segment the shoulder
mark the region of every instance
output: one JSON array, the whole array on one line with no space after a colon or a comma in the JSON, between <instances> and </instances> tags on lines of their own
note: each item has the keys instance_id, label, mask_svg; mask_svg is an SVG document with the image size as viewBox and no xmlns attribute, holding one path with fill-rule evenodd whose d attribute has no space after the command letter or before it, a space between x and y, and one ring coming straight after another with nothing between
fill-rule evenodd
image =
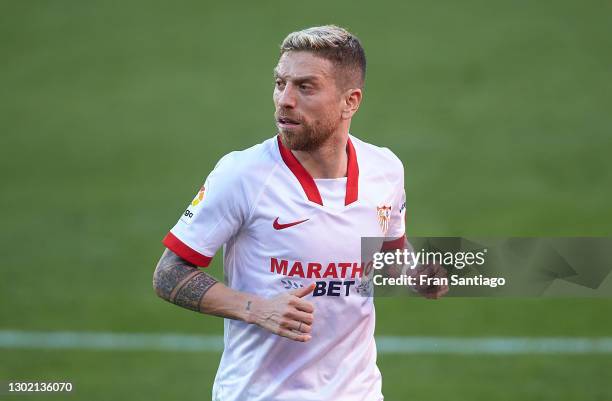
<instances>
[{"instance_id":1,"label":"shoulder","mask_svg":"<svg viewBox=\"0 0 612 401\"><path fill-rule=\"evenodd\" d=\"M277 162L274 156L274 147L277 143L272 138L243 150L233 151L225 155L219 160L206 180L209 186L216 186L218 190L227 197L228 196L237 201L241 199L248 203L256 197L264 185L268 177L275 169Z\"/></svg>"},{"instance_id":2,"label":"shoulder","mask_svg":"<svg viewBox=\"0 0 612 401\"><path fill-rule=\"evenodd\" d=\"M235 211L242 211L244 216L252 207L268 176L274 169L276 163L272 151L272 144L270 140L266 141L243 150L233 151L221 157L205 180L206 195L209 205L214 204L220 207Z\"/></svg>"},{"instance_id":3,"label":"shoulder","mask_svg":"<svg viewBox=\"0 0 612 401\"><path fill-rule=\"evenodd\" d=\"M381 147L361 140L350 134L351 141L355 147L360 167L360 171L363 170L378 174L382 173L388 178L390 178L394 181L401 178L403 181L404 169L403 163L397 155L387 147Z\"/></svg>"},{"instance_id":4,"label":"shoulder","mask_svg":"<svg viewBox=\"0 0 612 401\"><path fill-rule=\"evenodd\" d=\"M242 181L246 178L250 178L255 177L266 171L270 170L276 163L273 151L273 147L277 143L271 138L263 142L242 150L233 151L221 157L215 166L213 171L216 175L223 174L229 179L236 181Z\"/></svg>"}]
</instances>

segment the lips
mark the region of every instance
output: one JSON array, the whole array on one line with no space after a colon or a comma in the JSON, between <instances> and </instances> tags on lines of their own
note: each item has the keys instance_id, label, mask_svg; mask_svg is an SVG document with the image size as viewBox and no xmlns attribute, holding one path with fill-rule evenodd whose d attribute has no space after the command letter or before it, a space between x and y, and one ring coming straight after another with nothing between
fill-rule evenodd
<instances>
[{"instance_id":1,"label":"lips","mask_svg":"<svg viewBox=\"0 0 612 401\"><path fill-rule=\"evenodd\" d=\"M282 116L279 116L277 119L278 123L282 124L283 125L297 125L300 123L297 120Z\"/></svg>"}]
</instances>

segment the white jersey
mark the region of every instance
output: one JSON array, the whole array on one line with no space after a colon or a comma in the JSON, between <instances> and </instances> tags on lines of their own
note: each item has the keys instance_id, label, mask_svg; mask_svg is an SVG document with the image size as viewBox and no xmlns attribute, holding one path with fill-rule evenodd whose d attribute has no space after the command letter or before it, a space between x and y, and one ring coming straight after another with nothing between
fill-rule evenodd
<instances>
[{"instance_id":1,"label":"white jersey","mask_svg":"<svg viewBox=\"0 0 612 401\"><path fill-rule=\"evenodd\" d=\"M183 258L199 266L207 266L220 246L224 245L224 272L226 284L233 289L267 298L316 282L314 293L304 298L314 304L315 310L310 342L300 343L275 335L255 325L228 319L224 323L224 350L213 388L213 401L306 401L311 400L382 401L381 375L376 365L376 347L374 338L375 316L373 298L360 294L361 279L372 266L361 262L361 237L380 237L381 248L401 248L404 241L405 196L402 163L390 150L370 145L350 135L347 145L348 166L346 178L314 180L277 136L246 150L228 154L219 161L190 205L163 241L168 248Z\"/></svg>"}]
</instances>

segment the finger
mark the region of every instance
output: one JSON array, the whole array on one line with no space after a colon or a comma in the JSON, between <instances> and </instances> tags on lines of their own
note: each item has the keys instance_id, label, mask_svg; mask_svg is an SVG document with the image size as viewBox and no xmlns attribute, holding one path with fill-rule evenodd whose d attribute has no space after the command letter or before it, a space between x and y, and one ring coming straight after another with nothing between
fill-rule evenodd
<instances>
[{"instance_id":1,"label":"finger","mask_svg":"<svg viewBox=\"0 0 612 401\"><path fill-rule=\"evenodd\" d=\"M426 264L420 265L424 270L431 271L437 270L441 265L437 263L430 263Z\"/></svg>"},{"instance_id":2,"label":"finger","mask_svg":"<svg viewBox=\"0 0 612 401\"><path fill-rule=\"evenodd\" d=\"M277 335L288 338L295 341L301 342L305 342L309 341L312 337L308 334L304 334L300 333L284 328L280 328L277 333Z\"/></svg>"},{"instance_id":3,"label":"finger","mask_svg":"<svg viewBox=\"0 0 612 401\"><path fill-rule=\"evenodd\" d=\"M441 265L437 264L435 265L431 265L430 268L429 272L433 275L438 277L440 274L444 274L446 273L446 269Z\"/></svg>"},{"instance_id":4,"label":"finger","mask_svg":"<svg viewBox=\"0 0 612 401\"><path fill-rule=\"evenodd\" d=\"M418 274L422 274L428 270L429 266L429 265L420 264L415 267L415 272Z\"/></svg>"},{"instance_id":5,"label":"finger","mask_svg":"<svg viewBox=\"0 0 612 401\"><path fill-rule=\"evenodd\" d=\"M434 275L434 277L441 278L447 277L448 273L445 268L439 267L436 271Z\"/></svg>"},{"instance_id":6,"label":"finger","mask_svg":"<svg viewBox=\"0 0 612 401\"><path fill-rule=\"evenodd\" d=\"M449 286L445 285L446 286L442 286L438 293L438 297L441 297L445 295L449 292Z\"/></svg>"},{"instance_id":7,"label":"finger","mask_svg":"<svg viewBox=\"0 0 612 401\"><path fill-rule=\"evenodd\" d=\"M293 303L291 303L296 309L310 314L314 312L314 307L313 303L304 300L299 298L296 298Z\"/></svg>"},{"instance_id":8,"label":"finger","mask_svg":"<svg viewBox=\"0 0 612 401\"><path fill-rule=\"evenodd\" d=\"M290 294L294 295L300 298L301 298L307 295L313 291L315 287L315 283L313 283L309 285L308 286L299 288L295 290L290 291Z\"/></svg>"},{"instance_id":9,"label":"finger","mask_svg":"<svg viewBox=\"0 0 612 401\"><path fill-rule=\"evenodd\" d=\"M297 332L299 334L307 334L311 332L312 328L312 326L301 321L294 320L290 320L281 325L281 327Z\"/></svg>"},{"instance_id":10,"label":"finger","mask_svg":"<svg viewBox=\"0 0 612 401\"><path fill-rule=\"evenodd\" d=\"M417 270L417 277L426 277L428 278L433 276L435 271L433 266L431 265L421 265Z\"/></svg>"},{"instance_id":11,"label":"finger","mask_svg":"<svg viewBox=\"0 0 612 401\"><path fill-rule=\"evenodd\" d=\"M288 313L287 312L287 317L296 321L305 323L306 324L312 325L314 318L312 314L303 312L298 310L294 311L292 311Z\"/></svg>"}]
</instances>

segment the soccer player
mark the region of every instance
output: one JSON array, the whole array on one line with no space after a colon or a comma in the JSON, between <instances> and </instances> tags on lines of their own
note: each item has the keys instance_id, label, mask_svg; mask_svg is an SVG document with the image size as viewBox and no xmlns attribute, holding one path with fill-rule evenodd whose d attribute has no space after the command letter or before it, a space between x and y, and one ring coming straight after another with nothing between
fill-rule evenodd
<instances>
[{"instance_id":1,"label":"soccer player","mask_svg":"<svg viewBox=\"0 0 612 401\"><path fill-rule=\"evenodd\" d=\"M362 280L370 267L361 261L361 237L379 237L381 249L403 248L405 243L404 229L405 199L402 162L389 150L369 144L349 134L351 120L361 104L366 70L366 58L359 39L341 27L322 26L291 33L283 41L274 74L275 84L273 95L278 135L246 150L229 153L220 160L180 219L163 240L166 247L154 273L154 288L160 297L179 306L203 313L224 317L224 350L213 388L213 401L287 400L382 401L381 375L376 365L376 347L374 337L375 312L372 297L360 295ZM197 267L206 267L222 245L225 285ZM437 297L440 292L430 290L429 296Z\"/></svg>"}]
</instances>

